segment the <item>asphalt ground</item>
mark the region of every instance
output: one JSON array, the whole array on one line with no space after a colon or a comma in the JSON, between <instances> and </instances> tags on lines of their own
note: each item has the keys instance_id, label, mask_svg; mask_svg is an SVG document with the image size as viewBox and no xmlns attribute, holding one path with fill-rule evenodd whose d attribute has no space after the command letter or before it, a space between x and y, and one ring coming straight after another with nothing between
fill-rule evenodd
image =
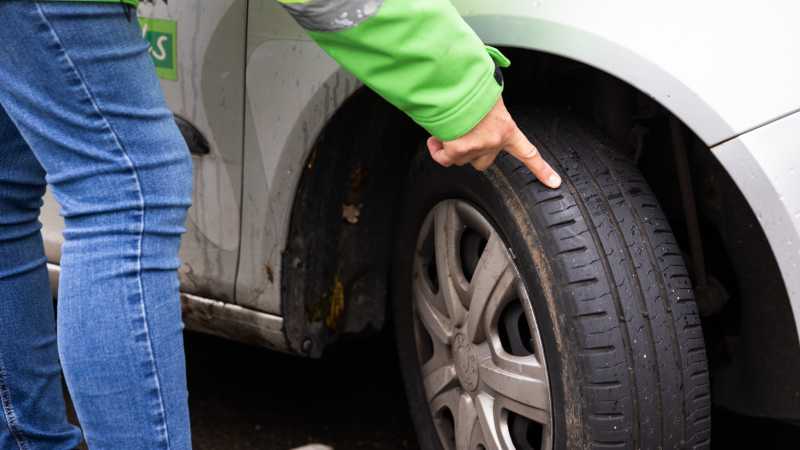
<instances>
[{"instance_id":1,"label":"asphalt ground","mask_svg":"<svg viewBox=\"0 0 800 450\"><path fill-rule=\"evenodd\" d=\"M291 449L305 444L321 443L339 450L401 450L417 448L404 396L394 347L389 336L379 336L367 341L346 343L321 360L311 360L285 355L196 334L187 334L186 345L194 443L196 450ZM784 423L741 416L716 408L712 418L712 449L800 449L800 428Z\"/></svg>"},{"instance_id":2,"label":"asphalt ground","mask_svg":"<svg viewBox=\"0 0 800 450\"><path fill-rule=\"evenodd\" d=\"M287 450L311 444L323 444L338 450L404 450L417 448L405 400L393 345L386 335L366 341L348 343L334 350L321 360L312 360L276 353L199 334L186 333L187 363L194 450ZM800 449L800 428L778 421L748 418L715 408L712 417L712 449Z\"/></svg>"},{"instance_id":3,"label":"asphalt ground","mask_svg":"<svg viewBox=\"0 0 800 450\"><path fill-rule=\"evenodd\" d=\"M188 380L195 450L238 450L265 449L286 450L313 443L325 444L339 450L401 450L417 448L402 388L401 376L395 360L394 348L387 340L353 343L341 347L320 360L311 360L273 352L188 332L186 338Z\"/></svg>"}]
</instances>

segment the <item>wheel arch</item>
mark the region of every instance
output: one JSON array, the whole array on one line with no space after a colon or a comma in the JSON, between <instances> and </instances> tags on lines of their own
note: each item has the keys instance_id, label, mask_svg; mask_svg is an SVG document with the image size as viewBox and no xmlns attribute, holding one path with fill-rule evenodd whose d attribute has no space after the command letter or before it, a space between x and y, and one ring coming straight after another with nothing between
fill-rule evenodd
<instances>
[{"instance_id":1,"label":"wheel arch","mask_svg":"<svg viewBox=\"0 0 800 450\"><path fill-rule=\"evenodd\" d=\"M284 332L291 348L298 353L313 357L321 356L325 348L346 336L379 332L383 328L386 316L389 266L396 199L401 190L408 162L415 151L415 143L424 135L410 120L367 89L360 89L345 101L318 135L299 176L291 210L286 243L281 259L281 309L285 322Z\"/></svg>"}]
</instances>

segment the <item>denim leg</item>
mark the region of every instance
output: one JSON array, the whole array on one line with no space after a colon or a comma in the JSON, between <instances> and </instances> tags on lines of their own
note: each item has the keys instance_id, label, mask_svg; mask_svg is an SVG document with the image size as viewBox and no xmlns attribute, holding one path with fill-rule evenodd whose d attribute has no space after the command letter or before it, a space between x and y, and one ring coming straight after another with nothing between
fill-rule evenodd
<instances>
[{"instance_id":1,"label":"denim leg","mask_svg":"<svg viewBox=\"0 0 800 450\"><path fill-rule=\"evenodd\" d=\"M46 178L62 208L66 226L62 253L58 311L58 346L64 374L90 449L187 449L191 447L177 273L179 242L191 196L191 159L167 106L135 17L130 20L120 4L6 1L0 3L0 101L47 173Z\"/></svg>"},{"instance_id":2,"label":"denim leg","mask_svg":"<svg viewBox=\"0 0 800 450\"><path fill-rule=\"evenodd\" d=\"M0 107L0 449L74 449L81 440L80 430L67 423L56 341L56 327L38 215L45 188L45 172L4 111Z\"/></svg>"}]
</instances>

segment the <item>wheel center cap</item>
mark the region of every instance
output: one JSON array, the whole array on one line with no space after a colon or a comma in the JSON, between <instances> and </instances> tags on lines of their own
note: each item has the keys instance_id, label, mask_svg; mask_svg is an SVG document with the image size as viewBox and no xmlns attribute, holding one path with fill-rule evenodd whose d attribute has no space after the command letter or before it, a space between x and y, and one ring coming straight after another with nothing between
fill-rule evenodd
<instances>
[{"instance_id":1,"label":"wheel center cap","mask_svg":"<svg viewBox=\"0 0 800 450\"><path fill-rule=\"evenodd\" d=\"M459 333L455 337L453 345L453 350L457 375L463 388L468 391L473 391L477 388L479 383L478 360L474 347L464 334Z\"/></svg>"}]
</instances>

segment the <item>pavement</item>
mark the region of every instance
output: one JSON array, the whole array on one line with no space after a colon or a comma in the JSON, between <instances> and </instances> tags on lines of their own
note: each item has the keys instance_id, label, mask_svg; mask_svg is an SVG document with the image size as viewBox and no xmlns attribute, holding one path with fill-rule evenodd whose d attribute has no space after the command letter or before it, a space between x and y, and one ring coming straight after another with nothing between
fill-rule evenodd
<instances>
[{"instance_id":1,"label":"pavement","mask_svg":"<svg viewBox=\"0 0 800 450\"><path fill-rule=\"evenodd\" d=\"M404 450L417 448L402 388L402 382L392 342L385 337L345 345L320 360L311 360L233 343L203 335L186 333L187 365L194 446L195 450L247 450L264 449L287 450L312 445L301 450L327 450L321 445L340 450Z\"/></svg>"},{"instance_id":2,"label":"pavement","mask_svg":"<svg viewBox=\"0 0 800 450\"><path fill-rule=\"evenodd\" d=\"M404 398L401 378L391 340L386 336L340 346L321 360L310 360L235 343L204 335L186 333L187 365L194 450L413 450L418 448ZM712 449L755 448L760 450L800 448L800 427L772 420L748 418L715 408L712 413Z\"/></svg>"}]
</instances>

